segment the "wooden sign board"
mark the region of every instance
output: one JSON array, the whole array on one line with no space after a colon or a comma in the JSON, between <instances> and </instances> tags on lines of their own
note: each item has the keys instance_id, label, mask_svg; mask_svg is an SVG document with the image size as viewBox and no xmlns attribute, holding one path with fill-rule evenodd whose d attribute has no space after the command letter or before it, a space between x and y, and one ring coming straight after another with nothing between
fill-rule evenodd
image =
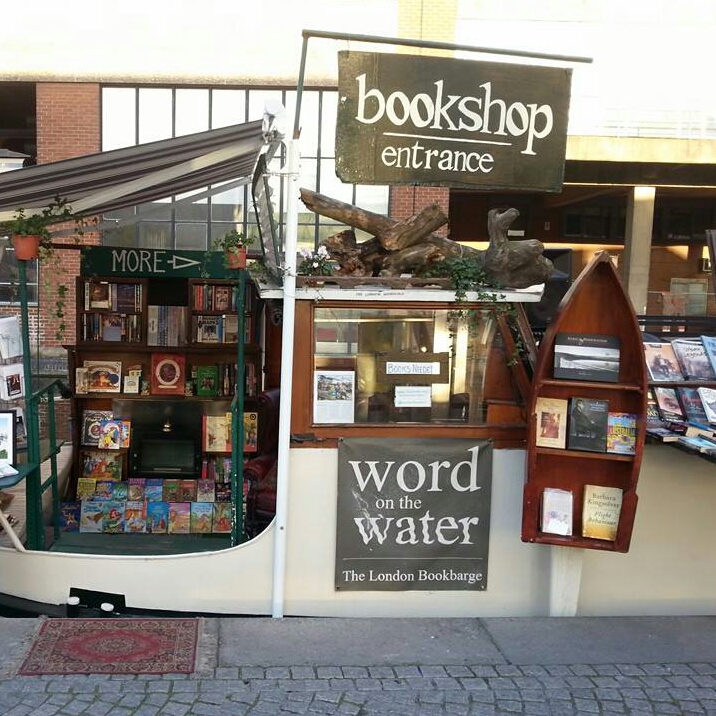
<instances>
[{"instance_id":1,"label":"wooden sign board","mask_svg":"<svg viewBox=\"0 0 716 716\"><path fill-rule=\"evenodd\" d=\"M435 383L448 383L449 353L391 353L379 355L377 363L377 382L399 385L431 385Z\"/></svg>"},{"instance_id":2,"label":"wooden sign board","mask_svg":"<svg viewBox=\"0 0 716 716\"><path fill-rule=\"evenodd\" d=\"M383 184L422 184L556 192L562 189L566 148L571 69L562 68L457 60L449 58L355 52L339 52L339 96L336 133L336 173L346 183Z\"/></svg>"}]
</instances>

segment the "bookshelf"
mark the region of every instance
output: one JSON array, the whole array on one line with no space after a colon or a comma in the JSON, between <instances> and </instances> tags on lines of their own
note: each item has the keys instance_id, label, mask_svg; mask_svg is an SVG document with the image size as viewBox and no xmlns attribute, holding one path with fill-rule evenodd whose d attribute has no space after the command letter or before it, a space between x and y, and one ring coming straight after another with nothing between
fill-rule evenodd
<instances>
[{"instance_id":1,"label":"bookshelf","mask_svg":"<svg viewBox=\"0 0 716 716\"><path fill-rule=\"evenodd\" d=\"M207 509L205 505L194 515L196 502L210 502L206 480L215 482L214 501L231 505L230 474L231 452L206 451L202 424L230 412L231 401L239 385L244 397L244 412L256 416L256 397L261 390L262 360L258 331L261 303L250 283L241 298L237 282L226 279L177 278L139 278L104 276L78 277L76 287L77 344L67 347L73 393L72 414L74 425L74 464L67 502L77 503L81 478L94 478L96 484L117 480L120 499L131 502L125 494L135 480L133 498L139 494L138 480L152 481L152 502L190 503L188 517L184 506L176 520L184 525L177 534L206 532ZM119 448L103 449L94 442L113 420L125 420L130 427L126 440ZM238 317L243 307L247 321L243 347L245 374L238 375ZM135 511L132 517L133 530L111 522L109 532L144 531ZM221 507L219 534L231 523L230 507ZM167 500L159 499L157 489L167 491ZM163 445L168 446L163 457L156 452ZM255 447L247 445L247 458ZM156 460L144 459L151 453ZM81 488L89 489L86 479Z\"/></svg>"},{"instance_id":2,"label":"bookshelf","mask_svg":"<svg viewBox=\"0 0 716 716\"><path fill-rule=\"evenodd\" d=\"M638 498L636 490L644 443L647 390L646 370L641 335L634 312L608 255L602 252L594 258L567 292L539 347L533 383L527 442L527 475L523 498L522 541L626 553L629 548ZM538 445L538 406L543 398L561 401L568 407L576 397L608 405L608 413L627 413L636 416L636 436L633 455L612 453L601 450L570 449L568 436L564 448ZM599 380L554 378L555 348L558 334L616 338L619 346L618 374L614 383ZM588 486L593 486L607 494L612 487L622 494L614 539L601 539L584 535L583 510ZM566 535L543 531L543 504L546 491L555 490L571 495L571 513L567 519L571 533ZM610 311L602 310L608 303Z\"/></svg>"}]
</instances>

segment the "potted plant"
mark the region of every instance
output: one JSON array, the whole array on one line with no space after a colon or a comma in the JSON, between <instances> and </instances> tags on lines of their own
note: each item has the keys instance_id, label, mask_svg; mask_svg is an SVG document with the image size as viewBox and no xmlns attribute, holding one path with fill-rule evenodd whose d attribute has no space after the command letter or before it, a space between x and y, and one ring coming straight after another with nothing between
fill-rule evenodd
<instances>
[{"instance_id":1,"label":"potted plant","mask_svg":"<svg viewBox=\"0 0 716 716\"><path fill-rule=\"evenodd\" d=\"M334 272L334 267L331 261L329 253L325 246L321 244L315 252L308 249L301 249L299 253L301 260L297 267L297 273L300 275L313 276L332 276Z\"/></svg>"},{"instance_id":2,"label":"potted plant","mask_svg":"<svg viewBox=\"0 0 716 716\"><path fill-rule=\"evenodd\" d=\"M225 234L214 242L214 250L223 251L226 264L229 269L242 269L246 268L246 246L253 243L253 239L249 239L234 229Z\"/></svg>"},{"instance_id":3,"label":"potted plant","mask_svg":"<svg viewBox=\"0 0 716 716\"><path fill-rule=\"evenodd\" d=\"M16 258L22 260L31 260L39 258L49 258L52 254L52 247L50 234L48 226L68 220L73 217L72 211L66 200L57 196L50 204L39 213L26 215L24 208L18 208L8 227L11 236Z\"/></svg>"}]
</instances>

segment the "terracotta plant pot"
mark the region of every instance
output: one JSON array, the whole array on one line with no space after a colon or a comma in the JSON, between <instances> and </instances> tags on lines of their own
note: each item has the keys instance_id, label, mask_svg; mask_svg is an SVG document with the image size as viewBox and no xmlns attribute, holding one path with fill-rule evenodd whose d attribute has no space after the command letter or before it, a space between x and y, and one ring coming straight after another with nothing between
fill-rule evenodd
<instances>
[{"instance_id":1,"label":"terracotta plant pot","mask_svg":"<svg viewBox=\"0 0 716 716\"><path fill-rule=\"evenodd\" d=\"M39 253L40 235L27 235L13 234L12 239L16 259L23 260L33 260L38 258Z\"/></svg>"},{"instance_id":2,"label":"terracotta plant pot","mask_svg":"<svg viewBox=\"0 0 716 716\"><path fill-rule=\"evenodd\" d=\"M226 262L229 269L246 269L246 248L238 248L240 249L228 250L225 252Z\"/></svg>"}]
</instances>

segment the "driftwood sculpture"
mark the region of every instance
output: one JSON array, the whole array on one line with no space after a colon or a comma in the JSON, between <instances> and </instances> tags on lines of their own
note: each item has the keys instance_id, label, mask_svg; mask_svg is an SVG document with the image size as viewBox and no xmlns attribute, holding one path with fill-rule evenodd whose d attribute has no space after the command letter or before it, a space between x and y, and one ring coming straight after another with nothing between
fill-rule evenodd
<instances>
[{"instance_id":1,"label":"driftwood sculpture","mask_svg":"<svg viewBox=\"0 0 716 716\"><path fill-rule=\"evenodd\" d=\"M552 273L552 263L543 256L543 244L536 240L510 241L507 237L508 228L519 214L516 209L492 210L488 213L489 248L483 252L432 233L448 221L436 203L431 205L403 221L397 221L306 189L300 189L301 199L309 210L371 234L375 237L358 244L353 229L344 230L323 241L332 258L340 265L339 275L354 276L396 276L447 258L472 257L484 270L491 284L514 288L522 288L545 282Z\"/></svg>"}]
</instances>

